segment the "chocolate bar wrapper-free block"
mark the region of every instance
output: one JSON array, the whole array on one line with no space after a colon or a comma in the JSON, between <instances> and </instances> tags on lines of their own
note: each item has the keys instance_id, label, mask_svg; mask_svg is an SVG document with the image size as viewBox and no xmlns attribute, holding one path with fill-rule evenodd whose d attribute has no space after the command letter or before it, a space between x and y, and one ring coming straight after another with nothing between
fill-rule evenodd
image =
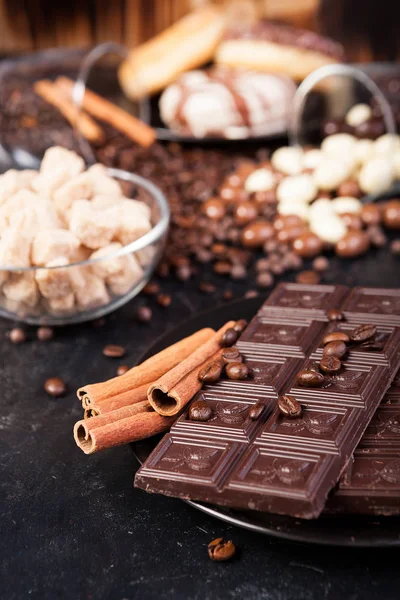
<instances>
[{"instance_id":1,"label":"chocolate bar wrapper-free block","mask_svg":"<svg viewBox=\"0 0 400 600\"><path fill-rule=\"evenodd\" d=\"M147 491L245 509L258 510L307 518L317 518L324 508L328 495L345 469L400 365L400 291L368 288L349 289L342 286L311 286L292 284L281 284L276 288L242 335L237 345L252 373L251 379L244 381L222 381L204 388L195 399L205 399L212 407L213 415L209 421L200 423L188 420L188 411L181 415L138 472L134 484ZM328 378L323 387L310 389L296 386L296 374L321 358L323 336L334 330L351 331L361 324L376 324L381 350L373 350L361 346L351 347L338 374ZM293 394L300 402L303 409L300 419L284 418L276 408L277 397L284 393ZM250 420L249 409L257 402L264 402L264 411L257 421ZM346 318L343 322L328 322L328 310L341 309Z\"/></svg>"}]
</instances>

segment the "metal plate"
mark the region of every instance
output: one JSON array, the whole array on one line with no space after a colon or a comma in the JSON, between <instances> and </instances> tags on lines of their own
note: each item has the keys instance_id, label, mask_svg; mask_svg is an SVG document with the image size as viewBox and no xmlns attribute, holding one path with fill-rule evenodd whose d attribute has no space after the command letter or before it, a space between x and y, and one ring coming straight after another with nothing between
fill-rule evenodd
<instances>
[{"instance_id":1,"label":"metal plate","mask_svg":"<svg viewBox=\"0 0 400 600\"><path fill-rule=\"evenodd\" d=\"M187 501L191 506L216 518L253 531L292 541L334 546L365 547L387 547L400 546L400 517L367 517L351 515L345 517L333 516L323 516L316 520L304 520L278 515L257 512L236 510L192 501ZM183 323L157 340L141 359L141 361L160 351L166 347L206 326L220 328L227 320L243 318L251 320L265 298L258 298L240 300L201 313ZM156 437L133 444L134 453L141 464L146 459L159 441L160 437Z\"/></svg>"}]
</instances>

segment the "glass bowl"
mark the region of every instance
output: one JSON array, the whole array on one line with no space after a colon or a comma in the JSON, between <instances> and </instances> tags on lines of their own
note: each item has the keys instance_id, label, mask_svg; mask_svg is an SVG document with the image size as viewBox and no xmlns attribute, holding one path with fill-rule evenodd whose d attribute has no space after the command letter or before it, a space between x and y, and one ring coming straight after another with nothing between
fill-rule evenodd
<instances>
[{"instance_id":1,"label":"glass bowl","mask_svg":"<svg viewBox=\"0 0 400 600\"><path fill-rule=\"evenodd\" d=\"M95 259L91 258L57 267L9 267L0 265L0 316L34 325L66 325L96 319L117 309L136 296L148 281L161 255L169 226L170 212L166 198L158 187L143 177L122 170L109 168L106 172L119 181L126 197L140 199L150 207L152 228L141 237L111 253ZM58 289L51 300L41 294L36 282L44 280Z\"/></svg>"}]
</instances>

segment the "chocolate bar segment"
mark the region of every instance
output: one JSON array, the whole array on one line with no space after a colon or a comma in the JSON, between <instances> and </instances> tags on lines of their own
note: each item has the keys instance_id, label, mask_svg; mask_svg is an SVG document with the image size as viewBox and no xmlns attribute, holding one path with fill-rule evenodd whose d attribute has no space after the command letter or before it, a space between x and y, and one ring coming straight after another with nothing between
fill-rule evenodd
<instances>
[{"instance_id":1,"label":"chocolate bar segment","mask_svg":"<svg viewBox=\"0 0 400 600\"><path fill-rule=\"evenodd\" d=\"M390 306L395 318L400 291L362 288L350 291L342 286L308 286L292 284L280 284L244 331L237 345L253 376L247 381L222 381L204 388L195 399L205 400L212 407L212 418L207 422L191 422L187 411L182 414L136 475L135 485L149 491L240 508L266 511L313 519L322 512L329 493L340 478L400 365L400 328L391 322ZM350 332L361 323L377 323L376 348L350 344L339 373L325 378L322 386L317 388L300 387L295 381L299 370L311 368L322 356L322 341L325 335L335 330ZM278 396L284 393L292 394L301 404L303 409L300 418L290 419L280 413L276 404ZM346 321L340 324L328 322L327 311L333 308L346 312ZM250 407L261 401L265 407L259 419L253 422L249 416ZM380 313L375 308L369 314L363 303L366 297L379 299L373 306L384 306ZM375 320L361 321L360 315L370 316ZM357 452L366 452L362 446Z\"/></svg>"}]
</instances>

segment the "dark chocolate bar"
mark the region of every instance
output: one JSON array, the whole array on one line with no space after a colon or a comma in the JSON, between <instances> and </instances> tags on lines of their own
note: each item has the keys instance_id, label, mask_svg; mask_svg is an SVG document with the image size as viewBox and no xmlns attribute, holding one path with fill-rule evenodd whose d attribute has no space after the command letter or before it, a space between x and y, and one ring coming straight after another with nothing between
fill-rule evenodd
<instances>
[{"instance_id":1,"label":"dark chocolate bar","mask_svg":"<svg viewBox=\"0 0 400 600\"><path fill-rule=\"evenodd\" d=\"M400 372L398 372L376 413L372 419L342 477L337 488L327 504L326 511L332 513L374 514L379 515L400 515Z\"/></svg>"},{"instance_id":2,"label":"dark chocolate bar","mask_svg":"<svg viewBox=\"0 0 400 600\"><path fill-rule=\"evenodd\" d=\"M134 485L148 491L240 508L266 511L313 519L322 512L329 493L346 467L400 365L400 291L365 288L356 288L351 291L342 286L311 286L281 283L275 290L243 333L237 345L252 373L251 381L222 381L204 388L195 399L203 399L211 405L214 413L208 422L192 422L184 412L137 473ZM326 379L323 387L310 389L296 386L296 373L322 358L322 338L333 330L351 331L358 325L371 323L377 325L376 344L351 346L339 373ZM278 396L284 393L294 395L304 408L300 418L289 419L281 415L276 406ZM260 418L253 422L248 415L249 410L258 401L266 406ZM342 322L327 322L329 309L340 309L347 319Z\"/></svg>"}]
</instances>

